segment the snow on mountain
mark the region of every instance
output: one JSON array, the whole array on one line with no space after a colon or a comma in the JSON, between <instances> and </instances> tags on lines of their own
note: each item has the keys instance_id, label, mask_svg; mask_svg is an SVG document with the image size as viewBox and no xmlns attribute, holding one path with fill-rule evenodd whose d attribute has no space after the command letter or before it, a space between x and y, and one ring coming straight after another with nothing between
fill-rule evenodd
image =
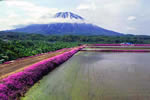
<instances>
[{"instance_id":1,"label":"snow on mountain","mask_svg":"<svg viewBox=\"0 0 150 100\"><path fill-rule=\"evenodd\" d=\"M108 30L95 25L89 23L82 17L78 15L71 12L60 12L56 13L53 17L54 20L51 22L47 24L35 24L29 25L25 27L21 28L18 28L14 30L10 30L10 31L19 32L34 33L47 34L51 34L64 35L68 34L77 35L101 35L114 36L118 36L123 35L123 34Z\"/></svg>"},{"instance_id":2,"label":"snow on mountain","mask_svg":"<svg viewBox=\"0 0 150 100\"><path fill-rule=\"evenodd\" d=\"M60 13L56 13L54 16L54 18L62 18L66 19L67 18L71 19L84 20L84 18L76 14L69 12L58 12Z\"/></svg>"},{"instance_id":3,"label":"snow on mountain","mask_svg":"<svg viewBox=\"0 0 150 100\"><path fill-rule=\"evenodd\" d=\"M85 19L82 17L74 13L70 12L59 12L55 14L52 19L51 23L87 23Z\"/></svg>"}]
</instances>

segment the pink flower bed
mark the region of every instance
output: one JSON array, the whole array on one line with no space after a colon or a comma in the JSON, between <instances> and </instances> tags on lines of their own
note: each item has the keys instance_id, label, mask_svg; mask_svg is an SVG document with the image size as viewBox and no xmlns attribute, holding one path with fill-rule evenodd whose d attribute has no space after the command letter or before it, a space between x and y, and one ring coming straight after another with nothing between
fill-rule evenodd
<instances>
[{"instance_id":1,"label":"pink flower bed","mask_svg":"<svg viewBox=\"0 0 150 100\"><path fill-rule=\"evenodd\" d=\"M17 100L17 97L23 96L21 95L26 92L28 88L32 86L35 83L40 80L43 76L47 74L53 69L59 65L64 62L72 56L82 48L84 47L82 45L81 47L75 48L68 52L66 52L62 54L56 56L42 61L32 65L25 69L24 71L16 73L2 80L1 79L0 86L0 100Z\"/></svg>"},{"instance_id":2,"label":"pink flower bed","mask_svg":"<svg viewBox=\"0 0 150 100\"><path fill-rule=\"evenodd\" d=\"M150 44L134 44L134 46L150 46Z\"/></svg>"},{"instance_id":3,"label":"pink flower bed","mask_svg":"<svg viewBox=\"0 0 150 100\"><path fill-rule=\"evenodd\" d=\"M90 44L90 46L150 46L150 44L130 44L132 45L128 44Z\"/></svg>"},{"instance_id":4,"label":"pink flower bed","mask_svg":"<svg viewBox=\"0 0 150 100\"><path fill-rule=\"evenodd\" d=\"M121 44L90 44L93 46L121 46Z\"/></svg>"},{"instance_id":5,"label":"pink flower bed","mask_svg":"<svg viewBox=\"0 0 150 100\"><path fill-rule=\"evenodd\" d=\"M150 50L80 50L83 51L89 51L102 52L150 52Z\"/></svg>"}]
</instances>

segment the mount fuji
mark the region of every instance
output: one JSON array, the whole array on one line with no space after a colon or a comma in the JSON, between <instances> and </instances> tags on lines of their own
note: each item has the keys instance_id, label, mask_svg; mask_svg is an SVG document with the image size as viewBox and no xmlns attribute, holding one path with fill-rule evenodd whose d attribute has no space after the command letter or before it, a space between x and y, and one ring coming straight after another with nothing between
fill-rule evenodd
<instances>
[{"instance_id":1,"label":"mount fuji","mask_svg":"<svg viewBox=\"0 0 150 100\"><path fill-rule=\"evenodd\" d=\"M60 13L56 13L53 17L55 20L56 21L51 23L45 24L33 24L20 28L19 28L12 30L8 30L10 31L17 32L34 33L43 34L60 35L98 35L115 36L119 36L123 35L123 34L116 32L105 29L93 24L89 23L87 23L85 19L82 17L78 15L71 12L58 12Z\"/></svg>"}]
</instances>

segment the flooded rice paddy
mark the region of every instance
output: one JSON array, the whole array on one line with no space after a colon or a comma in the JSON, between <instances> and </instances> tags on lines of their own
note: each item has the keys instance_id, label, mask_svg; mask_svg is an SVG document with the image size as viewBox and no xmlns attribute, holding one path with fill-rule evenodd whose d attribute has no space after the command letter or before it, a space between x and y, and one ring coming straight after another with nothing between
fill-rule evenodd
<instances>
[{"instance_id":1,"label":"flooded rice paddy","mask_svg":"<svg viewBox=\"0 0 150 100\"><path fill-rule=\"evenodd\" d=\"M61 65L53 71L46 76L31 88L22 99L23 100L150 100L150 53L121 53L105 52L79 52L66 62Z\"/></svg>"},{"instance_id":2,"label":"flooded rice paddy","mask_svg":"<svg viewBox=\"0 0 150 100\"><path fill-rule=\"evenodd\" d=\"M106 47L108 48L104 47L89 47L81 49L84 50L149 50L150 52L150 48L148 47Z\"/></svg>"}]
</instances>

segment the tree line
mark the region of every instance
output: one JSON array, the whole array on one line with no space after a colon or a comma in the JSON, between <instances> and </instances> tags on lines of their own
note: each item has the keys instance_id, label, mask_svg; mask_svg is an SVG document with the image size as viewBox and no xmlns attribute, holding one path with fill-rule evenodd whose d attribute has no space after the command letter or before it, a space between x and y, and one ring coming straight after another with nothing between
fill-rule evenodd
<instances>
[{"instance_id":1,"label":"tree line","mask_svg":"<svg viewBox=\"0 0 150 100\"><path fill-rule=\"evenodd\" d=\"M40 41L24 40L25 41L18 40L6 41L0 40L0 63L7 62L5 61L15 60L15 59L24 57L31 56L42 53L51 52L49 51L54 51L64 48L68 48L76 46L78 46L78 43L74 43L62 42L56 42L52 43L44 41Z\"/></svg>"},{"instance_id":2,"label":"tree line","mask_svg":"<svg viewBox=\"0 0 150 100\"><path fill-rule=\"evenodd\" d=\"M65 35L61 36L57 35L50 35L32 34L23 33L7 32L0 32L0 63L4 63L2 62L13 60L18 58L30 56L34 55L51 51L53 51L64 48L68 48L76 46L83 44L102 43L108 43L112 44L115 43L119 43L128 42L136 44L150 44L150 36L137 36L133 35L119 36L87 36L69 35Z\"/></svg>"},{"instance_id":3,"label":"tree line","mask_svg":"<svg viewBox=\"0 0 150 100\"><path fill-rule=\"evenodd\" d=\"M89 36L73 35L50 35L34 34L19 33L9 32L0 32L0 38L6 41L9 40L38 40L52 42L60 41L63 42L72 42L89 43L119 43L128 42L136 44L149 44L150 42L150 36L138 35L132 35L116 36Z\"/></svg>"}]
</instances>

